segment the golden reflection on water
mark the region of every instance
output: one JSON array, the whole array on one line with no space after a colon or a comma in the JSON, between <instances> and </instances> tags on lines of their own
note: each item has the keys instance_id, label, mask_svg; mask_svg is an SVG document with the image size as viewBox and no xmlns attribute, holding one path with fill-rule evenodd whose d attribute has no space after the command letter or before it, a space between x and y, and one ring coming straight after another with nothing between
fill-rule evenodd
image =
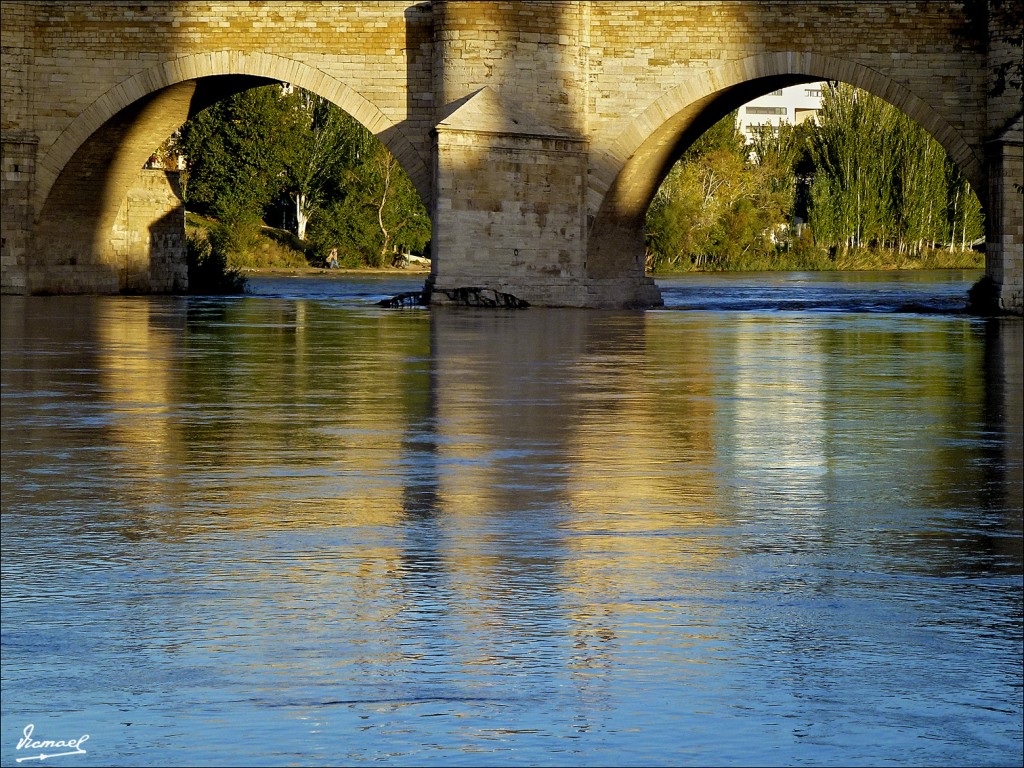
<instances>
[{"instance_id":1,"label":"golden reflection on water","mask_svg":"<svg viewBox=\"0 0 1024 768\"><path fill-rule=\"evenodd\" d=\"M97 308L96 327L96 367L100 376L100 390L110 405L110 421L107 431L110 446L121 460L120 475L124 483L123 491L130 494L137 503L144 505L157 493L164 494L167 490L164 483L177 481L176 471L181 455L181 434L169 417L176 400L174 374L169 364L174 358L176 339L165 330L155 326L150 316L151 305L144 300L134 302L114 299L100 299Z\"/></svg>"},{"instance_id":2,"label":"golden reflection on water","mask_svg":"<svg viewBox=\"0 0 1024 768\"><path fill-rule=\"evenodd\" d=\"M763 715L784 695L793 708L825 668L833 681L854 682L883 645L893 621L915 612L917 638L931 631L932 605L968 628L1010 638L1003 611L991 620L943 603L977 570L986 576L1020 572L1020 324L992 327L952 318L832 317L801 313L357 310L315 300L4 299L3 395L5 586L72 601L76 610L49 621L67 630L81 606L108 621L115 651L100 660L122 675L122 651L139 649L212 690L227 679L233 701L307 702L366 699L373 712L396 710L439 694L456 719L469 716L465 701L506 696L528 679L532 697L519 713L569 706L578 733L618 728L602 719L624 711L634 726L653 713L674 728L675 702L698 690L701 704L735 716L731 694L749 678L753 709ZM932 665L929 642L952 643L945 634L899 649L918 670Z\"/></svg>"},{"instance_id":3,"label":"golden reflection on water","mask_svg":"<svg viewBox=\"0 0 1024 768\"><path fill-rule=\"evenodd\" d=\"M360 585L375 579L378 590L409 569L408 548L394 535L412 520L432 519L440 532L433 566L445 569L463 589L481 589L477 573L492 591L536 568L537 550L521 542L523 529L537 533L568 594L606 595L610 606L624 590L637 595L657 593L667 571L712 571L731 556L715 531L733 524L738 509L827 519L857 483L874 483L882 498L911 464L928 466L927 503L942 506L941 483L954 473L979 472L958 455L955 439L985 416L959 403L979 401L987 368L969 325L959 334L942 325L866 326L854 333L827 325L810 330L803 319L739 316L725 329L714 314L607 313L543 310L526 313L359 313L305 301L243 301L211 306L133 299L97 299L88 323L67 329L71 340L96 353L82 365L97 372L103 407L103 448L116 468L115 491L135 512L123 530L181 536L194 532L348 528L360 531ZM900 404L913 402L928 418L901 424ZM949 356L965 369L947 376Z\"/></svg>"},{"instance_id":4,"label":"golden reflection on water","mask_svg":"<svg viewBox=\"0 0 1024 768\"><path fill-rule=\"evenodd\" d=\"M727 524L732 510L751 498L776 498L789 514L828 514L829 501L841 492L851 441L860 446L855 458L877 479L900 472L900 461L885 453L902 436L870 410L879 399L924 401L941 425L914 448L930 452L936 480L960 468L947 443L974 417L958 408L959 388L983 386L980 348L946 329L849 333L740 316L726 332L712 315L689 318L681 335L674 318L656 313L583 313L557 310L491 315L451 312L360 317L307 302L237 302L214 317L184 316L147 300L101 299L91 325L103 398L110 406L105 435L118 466L119 490L143 510L175 500L224 507L215 524L220 530L299 525L358 527L375 533L394 568L399 556L389 532L414 512L443 517L447 544L463 557L446 567L473 570L492 555L472 545L481 535L502 538L500 528L482 533L479 522L537 511L559 541L570 584L586 569L591 590L601 573L594 560L647 562L648 567L629 570L656 590L659 562L701 561L708 568L720 553L696 535L681 548L679 533ZM952 352L965 357L965 376L941 376L929 361ZM871 358L882 345L902 350L879 366ZM603 576L614 591L618 567ZM515 553L501 552L509 566Z\"/></svg>"},{"instance_id":5,"label":"golden reflection on water","mask_svg":"<svg viewBox=\"0 0 1024 768\"><path fill-rule=\"evenodd\" d=\"M590 650L585 667L593 665L595 648L607 655L623 643L614 628L630 615L643 624L643 616L662 613L666 603L646 600L660 594L666 582L687 583L679 574L715 569L722 553L713 529L723 522L718 512L713 464L716 405L713 395L713 350L703 343L699 332L669 341L654 318L627 314L591 325L586 344L571 372L581 406L571 434L571 474L566 484L572 511L566 522L568 555L563 564L567 588L584 608L573 615L580 645ZM685 643L705 620L689 610L681 619L676 642Z\"/></svg>"}]
</instances>

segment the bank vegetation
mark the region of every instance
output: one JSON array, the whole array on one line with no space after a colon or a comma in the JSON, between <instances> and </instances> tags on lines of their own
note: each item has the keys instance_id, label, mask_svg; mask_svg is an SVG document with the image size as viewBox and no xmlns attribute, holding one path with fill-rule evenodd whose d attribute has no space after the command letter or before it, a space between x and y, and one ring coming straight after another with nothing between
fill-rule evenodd
<instances>
[{"instance_id":1,"label":"bank vegetation","mask_svg":"<svg viewBox=\"0 0 1024 768\"><path fill-rule=\"evenodd\" d=\"M941 146L903 113L882 100L845 84L826 84L817 118L796 126L763 130L749 143L738 130L733 112L704 134L673 167L656 194L646 217L647 268L656 275L683 271L968 268L984 266L977 245L983 237L984 225L979 200ZM190 119L158 152L153 162L181 167L181 183L188 216L189 259L194 281L217 292L239 286L239 273L254 269L326 268L333 251L339 268L383 268L404 261L407 254L430 256L430 218L411 181L380 141L344 111L308 91L279 84L255 88L220 101Z\"/></svg>"},{"instance_id":2,"label":"bank vegetation","mask_svg":"<svg viewBox=\"0 0 1024 768\"><path fill-rule=\"evenodd\" d=\"M429 217L411 181L379 140L347 113L324 99L302 89L280 84L254 88L223 100L192 117L158 152L153 162L170 167L179 166L183 197L186 205L190 258L198 263L201 254L211 252L230 269L325 267L333 251L339 267L388 267L410 254L421 255L427 252L430 236Z\"/></svg>"},{"instance_id":3,"label":"bank vegetation","mask_svg":"<svg viewBox=\"0 0 1024 768\"><path fill-rule=\"evenodd\" d=\"M705 270L979 268L985 260L976 246L984 239L984 223L979 200L943 148L905 114L882 100L846 84L826 84L821 108L815 119L796 126L762 129L750 143L736 127L736 113L731 113L702 136L671 169L649 209L646 222L648 270L656 273Z\"/></svg>"}]
</instances>

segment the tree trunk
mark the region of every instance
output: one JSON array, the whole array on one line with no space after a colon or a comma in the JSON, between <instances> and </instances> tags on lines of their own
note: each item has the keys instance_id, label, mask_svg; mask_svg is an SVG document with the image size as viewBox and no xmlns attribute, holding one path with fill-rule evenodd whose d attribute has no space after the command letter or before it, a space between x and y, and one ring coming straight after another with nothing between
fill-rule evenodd
<instances>
[{"instance_id":1,"label":"tree trunk","mask_svg":"<svg viewBox=\"0 0 1024 768\"><path fill-rule=\"evenodd\" d=\"M384 264L390 243L391 237L385 226L383 216L387 198L390 189L392 166L392 157L388 156L384 160L384 187L381 201L377 211L378 217L378 223L383 236L383 242L380 257L380 264Z\"/></svg>"},{"instance_id":2,"label":"tree trunk","mask_svg":"<svg viewBox=\"0 0 1024 768\"><path fill-rule=\"evenodd\" d=\"M950 237L949 252L953 254L955 241L956 218L959 199L959 188L957 188L954 200L952 220L952 227Z\"/></svg>"},{"instance_id":3,"label":"tree trunk","mask_svg":"<svg viewBox=\"0 0 1024 768\"><path fill-rule=\"evenodd\" d=\"M294 197L295 201L295 210L297 226L297 236L300 241L304 241L308 219L304 204L307 198L301 193L297 193Z\"/></svg>"}]
</instances>

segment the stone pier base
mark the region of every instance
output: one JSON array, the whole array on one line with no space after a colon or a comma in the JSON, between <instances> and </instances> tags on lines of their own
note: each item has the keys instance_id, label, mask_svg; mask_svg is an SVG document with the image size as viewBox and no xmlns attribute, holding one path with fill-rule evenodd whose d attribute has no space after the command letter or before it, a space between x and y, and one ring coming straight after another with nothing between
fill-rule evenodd
<instances>
[{"instance_id":1,"label":"stone pier base","mask_svg":"<svg viewBox=\"0 0 1024 768\"><path fill-rule=\"evenodd\" d=\"M473 287L486 288L502 293L510 294L535 306L623 309L645 308L661 306L663 302L660 291L654 281L650 277L606 279L573 278L561 280L518 280L495 276L470 278L440 279L431 274L425 285L428 303L435 305L454 303L450 294L454 295L459 288Z\"/></svg>"},{"instance_id":2,"label":"stone pier base","mask_svg":"<svg viewBox=\"0 0 1024 768\"><path fill-rule=\"evenodd\" d=\"M27 287L27 266L31 241L32 203L31 199L38 140L36 136L28 132L4 130L2 134L2 150L0 180L0 254L0 292L7 294L24 294Z\"/></svg>"},{"instance_id":3,"label":"stone pier base","mask_svg":"<svg viewBox=\"0 0 1024 768\"><path fill-rule=\"evenodd\" d=\"M36 294L61 294L172 293L186 291L188 283L185 237L185 213L176 172L141 168L111 221L105 220L89 205L46 210L32 238L34 257L27 271L26 292Z\"/></svg>"},{"instance_id":4,"label":"stone pier base","mask_svg":"<svg viewBox=\"0 0 1024 768\"><path fill-rule=\"evenodd\" d=\"M1020 315L1024 313L1024 229L1024 150L1021 139L1021 119L1017 118L1017 124L1008 131L1004 140L991 143L988 148L989 209L987 213L986 272L993 282L995 307L990 310Z\"/></svg>"}]
</instances>

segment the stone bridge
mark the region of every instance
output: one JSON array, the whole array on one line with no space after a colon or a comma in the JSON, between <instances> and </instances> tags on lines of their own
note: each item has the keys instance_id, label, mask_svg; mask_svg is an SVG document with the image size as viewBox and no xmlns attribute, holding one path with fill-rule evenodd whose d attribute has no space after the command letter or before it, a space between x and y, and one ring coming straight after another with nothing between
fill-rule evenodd
<instances>
[{"instance_id":1,"label":"stone bridge","mask_svg":"<svg viewBox=\"0 0 1024 768\"><path fill-rule=\"evenodd\" d=\"M183 212L173 176L143 168L153 151L193 113L228 95L266 82L287 81L331 100L375 133L408 172L431 212L434 298L444 289L472 284L514 294L535 304L615 307L657 305L660 292L644 273L643 214L668 169L693 139L734 107L783 86L824 79L849 82L898 106L932 134L958 163L987 209L987 267L1004 310L1022 311L1021 0L805 0L665 2L562 1L302 2L155 0L76 3L4 1L0 7L2 35L2 289L6 293L165 292L184 288Z\"/></svg>"}]
</instances>

